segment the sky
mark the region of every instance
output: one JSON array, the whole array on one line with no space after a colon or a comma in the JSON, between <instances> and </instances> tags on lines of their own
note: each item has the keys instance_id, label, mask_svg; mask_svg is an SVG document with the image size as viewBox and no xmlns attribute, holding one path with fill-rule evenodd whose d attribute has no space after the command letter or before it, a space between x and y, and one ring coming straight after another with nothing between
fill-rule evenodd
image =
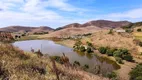
<instances>
[{"instance_id":1,"label":"sky","mask_svg":"<svg viewBox=\"0 0 142 80\"><path fill-rule=\"evenodd\" d=\"M28 26L36 26L34 27L43 26L48 26L54 28L60 27L71 23L82 23L80 24L93 20L111 20L116 21L125 20L129 21L134 22L142 21L142 0L0 0L0 28L3 27L15 25Z\"/></svg>"}]
</instances>

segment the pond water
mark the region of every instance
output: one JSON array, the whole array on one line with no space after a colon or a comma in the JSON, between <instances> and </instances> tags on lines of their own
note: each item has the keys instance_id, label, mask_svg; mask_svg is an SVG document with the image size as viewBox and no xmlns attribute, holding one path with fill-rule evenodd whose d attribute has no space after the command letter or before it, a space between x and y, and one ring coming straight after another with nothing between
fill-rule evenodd
<instances>
[{"instance_id":1,"label":"pond water","mask_svg":"<svg viewBox=\"0 0 142 80\"><path fill-rule=\"evenodd\" d=\"M31 50L32 47L36 52L39 48L40 49L42 53L47 54L51 56L60 56L64 55L61 53L65 53L65 54L69 59L71 64L72 63L75 61L76 61L80 62L81 66L84 66L85 64L89 65L89 67L88 71L94 73L95 71L95 67L99 65L101 68L101 73L105 73L110 72L116 69L119 69L120 68L115 62L103 57L99 57L92 54L89 54L81 53L73 51L73 49L59 44L54 43L53 41L45 40L30 40L26 41L18 41L12 44L17 47L18 47L23 50L28 52L32 51Z\"/></svg>"}]
</instances>

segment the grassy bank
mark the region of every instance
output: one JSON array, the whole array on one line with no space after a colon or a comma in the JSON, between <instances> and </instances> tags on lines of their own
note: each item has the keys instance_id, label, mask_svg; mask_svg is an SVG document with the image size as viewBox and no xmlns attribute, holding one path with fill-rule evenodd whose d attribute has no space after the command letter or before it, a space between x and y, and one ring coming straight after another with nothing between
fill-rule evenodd
<instances>
[{"instance_id":1,"label":"grassy bank","mask_svg":"<svg viewBox=\"0 0 142 80\"><path fill-rule=\"evenodd\" d=\"M39 57L37 54L33 53L27 53L22 51L17 48L13 47L12 45L6 44L1 43L0 46L0 79L5 80L5 79L14 80L57 80L53 65L52 61L51 60L47 55ZM66 67L65 66L58 63L56 63L56 66L59 72L60 72L59 75L60 80L109 80L106 78L100 77L96 75L94 75L90 73L88 73L79 69L74 68L74 69Z\"/></svg>"},{"instance_id":2,"label":"grassy bank","mask_svg":"<svg viewBox=\"0 0 142 80\"><path fill-rule=\"evenodd\" d=\"M130 76L129 78L129 73L132 69L133 68L136 66L136 63L125 61L123 59L124 64L119 64L120 67L121 68L115 71L117 74L120 80L129 80ZM94 50L94 54L97 56L98 56L99 59L103 59L106 58L106 59L111 61L115 63L116 65L115 61L116 62L115 58L112 56L107 56L106 54L102 54L100 53L96 50ZM57 43L70 47L71 47L75 46L73 44L77 41L72 40L68 39L70 40L65 40L57 41ZM83 39L82 41L84 45L85 40Z\"/></svg>"},{"instance_id":3,"label":"grassy bank","mask_svg":"<svg viewBox=\"0 0 142 80\"><path fill-rule=\"evenodd\" d=\"M115 72L118 74L120 80L129 80L129 74L128 76L129 73L132 69L133 68L136 66L136 63L135 63L124 61L124 64L118 64L122 67ZM75 42L75 40L69 39L64 39L60 40L56 39L55 41L55 39L45 38L40 38L43 39L47 39L52 40L56 43L70 47L74 47L73 46ZM97 52L94 53L99 56L105 57L114 61L115 61L115 58L110 56L108 56L105 54L101 54ZM90 40L89 38L84 38L82 41L83 43L87 41L85 40L89 41L87 40L91 41ZM107 37L103 38L101 39L103 40ZM107 38L108 40L106 41L109 41L108 37L109 38L108 36ZM127 39L124 40L127 41ZM123 41L122 39L121 43ZM107 35L110 36L112 35ZM121 37L120 34L119 36ZM114 35L113 37L115 38ZM95 39L98 40L100 39Z\"/></svg>"}]
</instances>

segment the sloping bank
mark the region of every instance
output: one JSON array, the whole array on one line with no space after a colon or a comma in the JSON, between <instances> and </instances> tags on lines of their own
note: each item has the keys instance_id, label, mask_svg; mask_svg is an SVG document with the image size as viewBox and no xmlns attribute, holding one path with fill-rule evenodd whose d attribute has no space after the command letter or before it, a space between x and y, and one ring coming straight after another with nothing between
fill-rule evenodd
<instances>
[{"instance_id":1,"label":"sloping bank","mask_svg":"<svg viewBox=\"0 0 142 80\"><path fill-rule=\"evenodd\" d=\"M1 42L0 47L0 79L5 80L5 79L8 80L57 80L56 75L53 69L52 62L48 56L43 56L39 57L37 54L31 53L27 53L22 51L17 48L16 48L9 44L2 44ZM105 78L95 75L86 72L81 70L68 68L58 63L56 63L56 66L60 72L59 76L60 80L107 80L109 79Z\"/></svg>"},{"instance_id":2,"label":"sloping bank","mask_svg":"<svg viewBox=\"0 0 142 80\"><path fill-rule=\"evenodd\" d=\"M124 64L119 64L121 68L115 71L117 74L120 80L129 80L130 78L129 73L136 65L136 63L125 61L124 60ZM75 41L73 40L62 40L60 41L55 41L56 43L64 45L69 47L73 47L75 43ZM96 55L99 56L105 57L110 59L111 60L115 61L115 58L110 56L108 56L105 54L100 54L99 52L95 52Z\"/></svg>"}]
</instances>

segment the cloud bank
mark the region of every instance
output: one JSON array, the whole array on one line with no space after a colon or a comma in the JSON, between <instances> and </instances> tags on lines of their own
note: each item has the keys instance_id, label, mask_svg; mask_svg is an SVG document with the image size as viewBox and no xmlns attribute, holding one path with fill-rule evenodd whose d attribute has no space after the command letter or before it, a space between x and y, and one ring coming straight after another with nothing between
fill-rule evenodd
<instances>
[{"instance_id":1,"label":"cloud bank","mask_svg":"<svg viewBox=\"0 0 142 80\"><path fill-rule=\"evenodd\" d=\"M85 22L90 20L101 19L118 20L125 20L138 21L142 19L142 8L139 8L126 11L116 13L112 13L106 14L96 15L97 17L90 15L92 17L90 18L84 16L88 14L87 10L88 11L91 12L91 10L87 8L88 9L83 8L79 6L75 6L70 3L69 4L69 0L0 0L0 27L10 26L11 25L17 25L34 26L46 25L49 26L54 27L54 28L62 26L66 24L76 22L81 22L79 23ZM74 14L75 16L71 15L73 16L67 15L69 14ZM83 17L78 17L78 16L82 16ZM92 14L95 15L95 13ZM63 13L65 14L62 14Z\"/></svg>"}]
</instances>

